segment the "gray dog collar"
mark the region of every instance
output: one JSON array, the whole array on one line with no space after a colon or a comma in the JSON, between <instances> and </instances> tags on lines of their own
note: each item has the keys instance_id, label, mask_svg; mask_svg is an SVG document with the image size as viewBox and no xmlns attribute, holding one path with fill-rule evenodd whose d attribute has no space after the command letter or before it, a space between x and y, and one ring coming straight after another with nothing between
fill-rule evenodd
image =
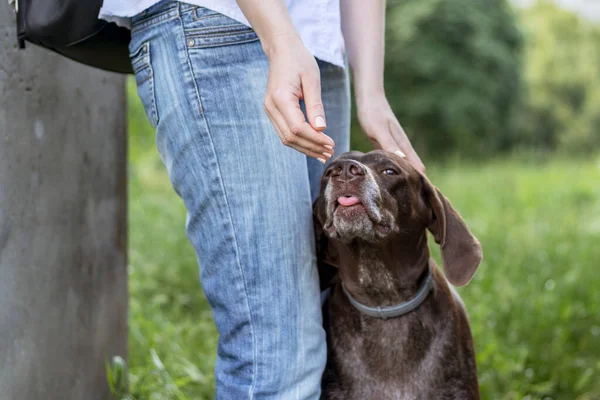
<instances>
[{"instance_id":1,"label":"gray dog collar","mask_svg":"<svg viewBox=\"0 0 600 400\"><path fill-rule=\"evenodd\" d=\"M384 320L404 315L416 309L428 296L433 287L433 279L429 270L426 278L413 299L392 306L384 307L370 307L356 301L342 283L342 288L350 303L360 312L366 315Z\"/></svg>"}]
</instances>

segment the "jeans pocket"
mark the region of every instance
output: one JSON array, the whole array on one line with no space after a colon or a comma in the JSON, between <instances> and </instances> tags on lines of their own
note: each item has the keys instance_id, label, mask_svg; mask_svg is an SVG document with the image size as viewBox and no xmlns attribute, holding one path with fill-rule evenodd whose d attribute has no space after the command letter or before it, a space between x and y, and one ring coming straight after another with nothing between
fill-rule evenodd
<instances>
[{"instance_id":1,"label":"jeans pocket","mask_svg":"<svg viewBox=\"0 0 600 400\"><path fill-rule=\"evenodd\" d=\"M138 94L144 107L151 124L156 128L158 121L158 115L156 105L154 86L154 77L151 59L151 47L149 42L145 42L130 55L132 66L135 76Z\"/></svg>"},{"instance_id":2,"label":"jeans pocket","mask_svg":"<svg viewBox=\"0 0 600 400\"><path fill-rule=\"evenodd\" d=\"M213 12L204 12L208 9L201 7L197 7L193 12L193 20L185 25L185 34L188 48L193 49L231 45L246 43L260 40L253 29L231 18L219 13Z\"/></svg>"}]
</instances>

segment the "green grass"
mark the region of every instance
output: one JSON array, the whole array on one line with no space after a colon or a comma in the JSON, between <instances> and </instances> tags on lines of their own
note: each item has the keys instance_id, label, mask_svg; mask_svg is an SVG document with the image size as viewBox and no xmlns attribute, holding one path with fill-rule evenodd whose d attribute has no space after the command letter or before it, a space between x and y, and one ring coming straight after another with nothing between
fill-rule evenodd
<instances>
[{"instance_id":1,"label":"green grass","mask_svg":"<svg viewBox=\"0 0 600 400\"><path fill-rule=\"evenodd\" d=\"M455 160L444 165L428 165L430 178L461 213L484 246L484 261L471 284L459 290L469 312L475 343L483 399L560 399L569 400L600 399L600 184L600 158L585 160L543 160L514 157L480 164L461 163ZM172 190L163 167L154 149L152 135L135 96L130 96L130 178L129 189L130 277L129 398L139 399L210 399L214 392L213 369L217 336L208 305L202 294L194 252L184 233L185 211L181 201Z\"/></svg>"}]
</instances>

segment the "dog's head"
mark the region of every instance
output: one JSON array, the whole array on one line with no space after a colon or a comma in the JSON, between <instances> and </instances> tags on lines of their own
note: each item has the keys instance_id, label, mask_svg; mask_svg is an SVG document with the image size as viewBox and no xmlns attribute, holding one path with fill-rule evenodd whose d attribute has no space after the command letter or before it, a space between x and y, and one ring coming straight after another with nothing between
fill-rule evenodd
<instances>
[{"instance_id":1,"label":"dog's head","mask_svg":"<svg viewBox=\"0 0 600 400\"><path fill-rule=\"evenodd\" d=\"M482 250L479 242L471 233L459 214L452 207L449 201L428 180L404 159L393 153L378 150L367 153L351 152L343 154L330 164L322 176L319 196L314 207L318 246L322 250L330 245L329 241L351 245L355 244L378 245L387 242L392 244L410 235L422 235L427 228L432 233L436 242L440 245L446 277L454 285L465 285L470 281L482 258Z\"/></svg>"}]
</instances>

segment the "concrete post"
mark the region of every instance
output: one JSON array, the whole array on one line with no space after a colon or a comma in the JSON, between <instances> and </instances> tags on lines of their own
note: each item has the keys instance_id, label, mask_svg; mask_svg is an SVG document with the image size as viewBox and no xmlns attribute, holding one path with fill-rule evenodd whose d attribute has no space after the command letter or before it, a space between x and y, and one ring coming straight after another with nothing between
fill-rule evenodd
<instances>
[{"instance_id":1,"label":"concrete post","mask_svg":"<svg viewBox=\"0 0 600 400\"><path fill-rule=\"evenodd\" d=\"M24 52L16 48L14 14L5 0L0 0L0 400L104 400L110 397L105 375L105 362L115 355L126 356L127 325L126 224L126 105L124 77L83 66L31 45Z\"/></svg>"}]
</instances>

